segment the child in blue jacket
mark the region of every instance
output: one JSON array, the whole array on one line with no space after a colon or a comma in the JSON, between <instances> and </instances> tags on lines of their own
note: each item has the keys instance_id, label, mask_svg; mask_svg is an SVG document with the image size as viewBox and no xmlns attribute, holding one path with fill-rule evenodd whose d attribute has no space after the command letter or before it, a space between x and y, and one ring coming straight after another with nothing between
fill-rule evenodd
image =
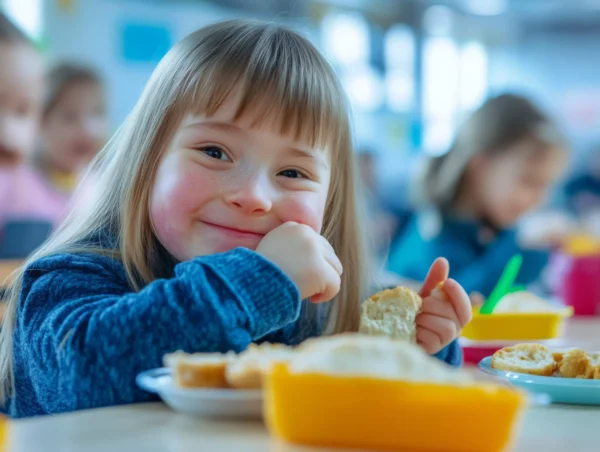
<instances>
[{"instance_id":1,"label":"child in blue jacket","mask_svg":"<svg viewBox=\"0 0 600 452\"><path fill-rule=\"evenodd\" d=\"M485 297L489 295L509 259L517 253L523 254L523 265L516 282L525 285L534 282L548 262L548 252L538 249L526 249L518 240L515 225L520 218L540 204L552 186L562 174L567 163L566 144L547 116L528 100L519 96L506 94L489 99L462 125L449 152L432 160L426 172L422 192L427 205L414 216L403 235L391 249L388 261L388 270L404 277L421 281L425 276L432 258L443 256L449 260L453 277L469 292L479 292Z\"/></svg>"}]
</instances>

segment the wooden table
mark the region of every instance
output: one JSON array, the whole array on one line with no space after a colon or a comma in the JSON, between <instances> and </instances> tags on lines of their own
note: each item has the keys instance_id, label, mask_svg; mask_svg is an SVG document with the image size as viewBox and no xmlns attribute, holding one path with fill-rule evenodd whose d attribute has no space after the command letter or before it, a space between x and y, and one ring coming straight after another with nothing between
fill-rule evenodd
<instances>
[{"instance_id":1,"label":"wooden table","mask_svg":"<svg viewBox=\"0 0 600 452\"><path fill-rule=\"evenodd\" d=\"M10 281L9 276L24 262L20 260L0 260L0 322L4 317L4 313L6 306L2 297L4 293L3 289L7 286Z\"/></svg>"},{"instance_id":2,"label":"wooden table","mask_svg":"<svg viewBox=\"0 0 600 452\"><path fill-rule=\"evenodd\" d=\"M98 452L102 451L121 452L139 451L150 452L166 451L171 452L213 451L258 452L315 452L324 450L289 445L271 438L261 422L210 421L178 414L159 403L106 408L38 418L14 421L12 427L12 440L9 452ZM518 452L565 452L597 452L600 448L597 431L600 426L600 407L567 406L553 405L548 407L535 407L528 410L523 421L514 450ZM573 319L567 324L566 335L570 345L585 345L591 349L600 350L600 319Z\"/></svg>"},{"instance_id":3,"label":"wooden table","mask_svg":"<svg viewBox=\"0 0 600 452\"><path fill-rule=\"evenodd\" d=\"M8 278L12 272L18 268L24 261L18 260L0 260L0 286L4 287L6 285Z\"/></svg>"}]
</instances>

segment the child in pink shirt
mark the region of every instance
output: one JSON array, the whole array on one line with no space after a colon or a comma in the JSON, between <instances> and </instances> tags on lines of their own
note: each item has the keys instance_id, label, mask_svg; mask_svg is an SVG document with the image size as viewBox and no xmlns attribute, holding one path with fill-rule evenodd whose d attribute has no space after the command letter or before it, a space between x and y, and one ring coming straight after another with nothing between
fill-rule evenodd
<instances>
[{"instance_id":1,"label":"child in pink shirt","mask_svg":"<svg viewBox=\"0 0 600 452\"><path fill-rule=\"evenodd\" d=\"M106 136L106 121L103 88L100 78L93 70L81 65L69 63L63 63L50 70L46 79L47 94L44 102L41 125L40 144L33 157L32 164L36 172L30 191L44 202L45 206L39 206L40 200L29 200L28 205L39 208L38 212L57 224L68 211L68 205L73 192L80 181L80 176L100 149ZM23 173L22 177L26 178L30 176Z\"/></svg>"}]
</instances>

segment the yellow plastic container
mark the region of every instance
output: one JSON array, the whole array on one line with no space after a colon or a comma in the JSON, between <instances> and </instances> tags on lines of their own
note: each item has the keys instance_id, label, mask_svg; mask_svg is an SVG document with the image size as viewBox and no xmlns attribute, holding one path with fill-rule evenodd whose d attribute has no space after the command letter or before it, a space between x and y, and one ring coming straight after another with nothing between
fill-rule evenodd
<instances>
[{"instance_id":1,"label":"yellow plastic container","mask_svg":"<svg viewBox=\"0 0 600 452\"><path fill-rule=\"evenodd\" d=\"M474 307L472 321L462 330L462 336L470 340L485 341L492 341L503 340L512 341L545 340L558 338L561 334L564 320L572 315L572 308L566 308L560 312L534 313L505 313L479 314L478 309Z\"/></svg>"},{"instance_id":2,"label":"yellow plastic container","mask_svg":"<svg viewBox=\"0 0 600 452\"><path fill-rule=\"evenodd\" d=\"M267 377L265 389L265 419L272 434L289 442L320 447L374 449L378 450L427 451L495 452L505 450L511 443L521 410L525 405L525 397L519 392L503 386L481 383L462 387L358 377L332 376L312 374L291 374L285 364L276 364Z\"/></svg>"},{"instance_id":3,"label":"yellow plastic container","mask_svg":"<svg viewBox=\"0 0 600 452\"><path fill-rule=\"evenodd\" d=\"M8 417L0 415L0 452L8 451L9 447L8 448L9 434L9 429L10 425Z\"/></svg>"}]
</instances>

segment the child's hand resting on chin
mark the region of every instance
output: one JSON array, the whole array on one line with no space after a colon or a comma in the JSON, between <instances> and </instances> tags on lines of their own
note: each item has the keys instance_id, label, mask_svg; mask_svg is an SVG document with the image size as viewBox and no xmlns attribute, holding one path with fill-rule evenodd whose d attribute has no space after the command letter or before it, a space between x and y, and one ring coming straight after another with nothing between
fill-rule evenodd
<instances>
[{"instance_id":1,"label":"child's hand resting on chin","mask_svg":"<svg viewBox=\"0 0 600 452\"><path fill-rule=\"evenodd\" d=\"M469 297L461 285L454 280L448 279L449 265L447 259L439 258L432 265L420 292L423 302L421 311L417 316L416 322L417 328L417 343L429 354L436 354L459 336L461 331L471 318L471 303ZM440 288L436 287L439 283L444 283Z\"/></svg>"},{"instance_id":2,"label":"child's hand resting on chin","mask_svg":"<svg viewBox=\"0 0 600 452\"><path fill-rule=\"evenodd\" d=\"M262 240L255 251L275 264L294 282L298 289L302 299L310 298L312 302L317 303L328 301L335 297L340 290L342 265L333 248L327 240L308 226L292 222L288 222L270 231Z\"/></svg>"}]
</instances>

